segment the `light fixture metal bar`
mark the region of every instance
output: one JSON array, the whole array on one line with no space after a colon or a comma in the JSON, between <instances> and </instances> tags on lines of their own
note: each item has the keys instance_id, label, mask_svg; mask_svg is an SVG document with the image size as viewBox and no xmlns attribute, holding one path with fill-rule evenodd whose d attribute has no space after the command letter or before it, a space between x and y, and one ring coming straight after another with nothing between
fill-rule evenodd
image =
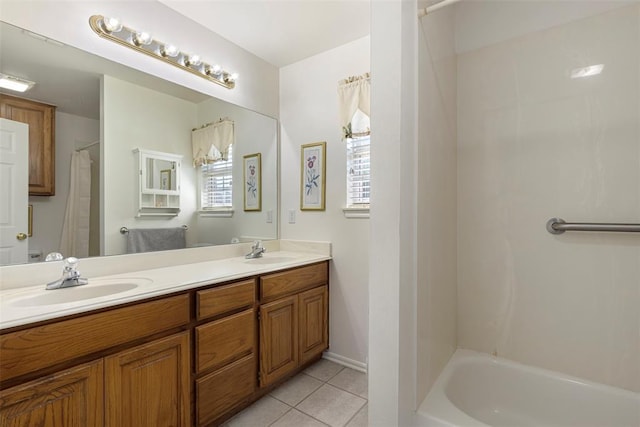
<instances>
[{"instance_id":1,"label":"light fixture metal bar","mask_svg":"<svg viewBox=\"0 0 640 427\"><path fill-rule=\"evenodd\" d=\"M206 73L207 68L213 68L211 65L204 63L198 67L201 69L195 69L184 65L177 60L184 59L185 54L181 51L174 60L164 56L158 51L147 49L137 45L128 38L136 34L136 30L124 26L118 33L124 33L130 36L126 38L120 38L105 30L101 24L105 18L101 15L92 15L89 20L89 24L93 31L101 37L149 56L167 63L205 79L220 85L228 89L233 89L235 86L235 81L230 78L231 74L226 71L222 70L218 77ZM154 39L154 44L160 48L166 44Z\"/></svg>"}]
</instances>

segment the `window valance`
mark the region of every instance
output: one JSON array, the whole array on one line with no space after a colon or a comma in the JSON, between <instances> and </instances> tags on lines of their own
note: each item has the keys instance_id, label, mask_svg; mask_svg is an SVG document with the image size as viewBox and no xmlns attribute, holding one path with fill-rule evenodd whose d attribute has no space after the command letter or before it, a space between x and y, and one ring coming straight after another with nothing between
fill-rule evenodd
<instances>
[{"instance_id":1,"label":"window valance","mask_svg":"<svg viewBox=\"0 0 640 427\"><path fill-rule=\"evenodd\" d=\"M193 166L199 166L205 164L227 159L229 148L234 142L235 138L234 129L234 122L227 117L216 122L205 125L192 131Z\"/></svg>"},{"instance_id":2,"label":"window valance","mask_svg":"<svg viewBox=\"0 0 640 427\"><path fill-rule=\"evenodd\" d=\"M366 73L362 75L350 77L339 82L338 89L340 124L343 130L343 137L349 137L353 133L368 132L368 129L352 129L352 120L358 109L367 116L370 116L370 73Z\"/></svg>"}]
</instances>

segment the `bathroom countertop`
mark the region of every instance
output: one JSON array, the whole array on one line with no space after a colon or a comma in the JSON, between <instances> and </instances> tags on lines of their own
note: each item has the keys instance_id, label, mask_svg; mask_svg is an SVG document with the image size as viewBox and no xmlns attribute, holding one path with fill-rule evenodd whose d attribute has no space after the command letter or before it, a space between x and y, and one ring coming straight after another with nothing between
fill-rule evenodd
<instances>
[{"instance_id":1,"label":"bathroom countertop","mask_svg":"<svg viewBox=\"0 0 640 427\"><path fill-rule=\"evenodd\" d=\"M262 258L248 260L243 257L236 257L217 260L96 277L88 277L89 284L77 287L54 290L45 290L45 284L20 288L10 289L0 291L0 330L109 307L196 288L207 285L230 281L327 260L332 258L327 255L303 252L278 251L266 253ZM80 299L76 296L92 292L89 287L121 285L122 291L102 296ZM68 293L70 299L77 300L67 302L61 293ZM124 284L137 284L129 290ZM53 300L59 300L48 304L49 294ZM81 293L72 294L75 290Z\"/></svg>"}]
</instances>

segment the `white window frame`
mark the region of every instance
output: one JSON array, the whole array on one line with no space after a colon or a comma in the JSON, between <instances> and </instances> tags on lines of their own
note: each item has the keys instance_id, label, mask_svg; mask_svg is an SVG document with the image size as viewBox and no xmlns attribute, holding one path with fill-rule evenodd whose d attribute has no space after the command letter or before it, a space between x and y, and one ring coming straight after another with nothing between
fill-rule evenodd
<instances>
[{"instance_id":1,"label":"white window frame","mask_svg":"<svg viewBox=\"0 0 640 427\"><path fill-rule=\"evenodd\" d=\"M351 138L346 138L344 142L346 146L346 163L347 169L346 178L346 206L343 210L345 217L350 218L369 218L370 206L370 136L368 132L363 135L355 135ZM366 174L362 175L360 179L354 179L354 173L357 173L359 169L369 171L368 175ZM363 193L358 197L354 197L354 193ZM361 163L363 159L367 160L366 164ZM356 148L360 150L360 154L356 153ZM366 194L366 202L362 200ZM366 150L366 155L361 152Z\"/></svg>"},{"instance_id":2,"label":"white window frame","mask_svg":"<svg viewBox=\"0 0 640 427\"><path fill-rule=\"evenodd\" d=\"M233 147L230 146L228 152L228 159L224 161L219 161L202 166L198 168L199 182L198 203L200 216L225 217L232 217L234 212L233 205ZM205 181L207 176L219 176L230 181L227 186L217 190L223 192L230 191L228 197L229 203L208 206L202 202L206 196L205 192L206 188ZM215 199L215 189L209 197ZM218 169L211 172L204 172L210 168Z\"/></svg>"}]
</instances>

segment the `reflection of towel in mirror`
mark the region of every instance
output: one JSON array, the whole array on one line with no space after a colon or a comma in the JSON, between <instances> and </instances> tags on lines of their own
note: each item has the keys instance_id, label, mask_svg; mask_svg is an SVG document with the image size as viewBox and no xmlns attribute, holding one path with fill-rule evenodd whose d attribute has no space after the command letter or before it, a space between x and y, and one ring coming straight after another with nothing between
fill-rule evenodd
<instances>
[{"instance_id":1,"label":"reflection of towel in mirror","mask_svg":"<svg viewBox=\"0 0 640 427\"><path fill-rule=\"evenodd\" d=\"M134 253L186 248L185 229L182 227L174 228L147 228L129 229L127 236L127 253Z\"/></svg>"}]
</instances>

